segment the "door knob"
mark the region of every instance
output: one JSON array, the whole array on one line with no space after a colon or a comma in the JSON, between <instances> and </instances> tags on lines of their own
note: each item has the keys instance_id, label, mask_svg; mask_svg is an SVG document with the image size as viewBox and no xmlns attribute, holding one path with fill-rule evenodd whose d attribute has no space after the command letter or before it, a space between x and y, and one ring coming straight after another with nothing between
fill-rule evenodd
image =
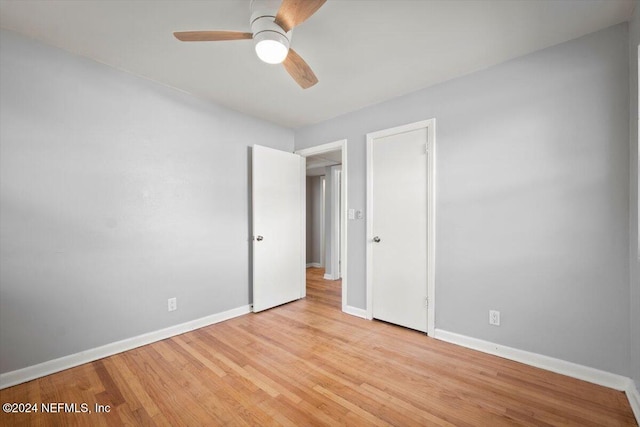
<instances>
[{"instance_id":1,"label":"door knob","mask_svg":"<svg viewBox=\"0 0 640 427\"><path fill-rule=\"evenodd\" d=\"M373 241L377 243L381 241L381 239L377 236L376 235L373 239Z\"/></svg>"},{"instance_id":2,"label":"door knob","mask_svg":"<svg viewBox=\"0 0 640 427\"><path fill-rule=\"evenodd\" d=\"M263 236L259 235L256 237L257 242L258 241L262 241L264 239Z\"/></svg>"}]
</instances>

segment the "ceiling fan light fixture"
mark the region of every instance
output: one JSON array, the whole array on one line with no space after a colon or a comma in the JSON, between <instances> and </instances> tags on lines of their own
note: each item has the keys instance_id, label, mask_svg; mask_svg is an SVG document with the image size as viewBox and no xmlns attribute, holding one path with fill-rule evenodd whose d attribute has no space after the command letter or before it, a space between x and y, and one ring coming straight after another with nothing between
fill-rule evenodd
<instances>
[{"instance_id":1,"label":"ceiling fan light fixture","mask_svg":"<svg viewBox=\"0 0 640 427\"><path fill-rule=\"evenodd\" d=\"M254 34L255 50L258 57L264 62L270 64L277 64L281 63L286 59L289 49L289 40L281 34L277 32L268 31L264 31L257 34Z\"/></svg>"},{"instance_id":2,"label":"ceiling fan light fixture","mask_svg":"<svg viewBox=\"0 0 640 427\"><path fill-rule=\"evenodd\" d=\"M260 60L269 64L277 64L282 63L287 72L302 89L307 89L319 82L309 65L290 47L293 28L305 21L312 15L324 4L327 0L251 0L251 16L250 20L251 32L209 30L199 31L181 31L172 33L178 40L186 42L219 41L224 41L254 39L255 51Z\"/></svg>"}]
</instances>

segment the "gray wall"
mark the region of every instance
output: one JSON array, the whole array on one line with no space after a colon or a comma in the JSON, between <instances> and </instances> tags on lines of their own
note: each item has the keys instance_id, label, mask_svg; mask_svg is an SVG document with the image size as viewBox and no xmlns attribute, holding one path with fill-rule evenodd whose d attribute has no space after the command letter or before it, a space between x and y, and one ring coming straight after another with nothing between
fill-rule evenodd
<instances>
[{"instance_id":1,"label":"gray wall","mask_svg":"<svg viewBox=\"0 0 640 427\"><path fill-rule=\"evenodd\" d=\"M627 24L622 24L491 68L315 125L295 131L296 150L344 138L349 140L349 209L365 207L365 133L430 118L437 119L437 154L436 327L461 334L625 375L630 375L629 250L629 84ZM351 221L348 232L348 305L365 309L365 221ZM502 327L488 326L488 309L501 310Z\"/></svg>"},{"instance_id":2,"label":"gray wall","mask_svg":"<svg viewBox=\"0 0 640 427\"><path fill-rule=\"evenodd\" d=\"M631 311L630 315L631 327L631 373L640 391L640 261L638 250L640 239L638 232L639 219L638 214L638 185L639 171L638 164L639 160L638 153L638 48L640 42L640 4L636 0L634 13L629 25L630 107L630 183L630 264L631 268L630 275L631 294L630 301Z\"/></svg>"},{"instance_id":3,"label":"gray wall","mask_svg":"<svg viewBox=\"0 0 640 427\"><path fill-rule=\"evenodd\" d=\"M322 263L321 245L322 221L322 176L306 177L307 190L306 188L306 213L307 217L306 224L306 250L307 264L313 263L318 264Z\"/></svg>"},{"instance_id":4,"label":"gray wall","mask_svg":"<svg viewBox=\"0 0 640 427\"><path fill-rule=\"evenodd\" d=\"M3 373L176 324L249 304L248 147L255 143L289 151L293 150L293 132L228 110L186 94L3 31L0 38L0 332L0 369ZM178 311L167 313L168 297L178 297Z\"/></svg>"}]
</instances>

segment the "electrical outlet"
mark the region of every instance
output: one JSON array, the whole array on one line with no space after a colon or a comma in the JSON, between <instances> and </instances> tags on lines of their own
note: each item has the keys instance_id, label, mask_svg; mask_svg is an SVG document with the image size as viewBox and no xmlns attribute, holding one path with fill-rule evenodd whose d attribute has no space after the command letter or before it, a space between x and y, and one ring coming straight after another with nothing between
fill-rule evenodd
<instances>
[{"instance_id":1,"label":"electrical outlet","mask_svg":"<svg viewBox=\"0 0 640 427\"><path fill-rule=\"evenodd\" d=\"M169 312L177 310L177 298L173 297L175 298L169 298L168 301L168 310Z\"/></svg>"},{"instance_id":2,"label":"electrical outlet","mask_svg":"<svg viewBox=\"0 0 640 427\"><path fill-rule=\"evenodd\" d=\"M492 325L496 326L500 326L500 312L495 310L490 310L489 313L489 324Z\"/></svg>"}]
</instances>

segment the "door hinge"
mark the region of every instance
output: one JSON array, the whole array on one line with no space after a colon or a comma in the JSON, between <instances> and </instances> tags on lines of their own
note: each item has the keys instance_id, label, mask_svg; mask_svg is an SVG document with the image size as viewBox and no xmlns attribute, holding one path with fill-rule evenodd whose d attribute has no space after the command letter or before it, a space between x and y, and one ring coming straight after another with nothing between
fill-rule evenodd
<instances>
[{"instance_id":1,"label":"door hinge","mask_svg":"<svg viewBox=\"0 0 640 427\"><path fill-rule=\"evenodd\" d=\"M425 144L424 147L424 153L427 154L428 154L428 145Z\"/></svg>"},{"instance_id":2,"label":"door hinge","mask_svg":"<svg viewBox=\"0 0 640 427\"><path fill-rule=\"evenodd\" d=\"M425 297L425 307L428 308L429 306L429 298L427 297Z\"/></svg>"}]
</instances>

